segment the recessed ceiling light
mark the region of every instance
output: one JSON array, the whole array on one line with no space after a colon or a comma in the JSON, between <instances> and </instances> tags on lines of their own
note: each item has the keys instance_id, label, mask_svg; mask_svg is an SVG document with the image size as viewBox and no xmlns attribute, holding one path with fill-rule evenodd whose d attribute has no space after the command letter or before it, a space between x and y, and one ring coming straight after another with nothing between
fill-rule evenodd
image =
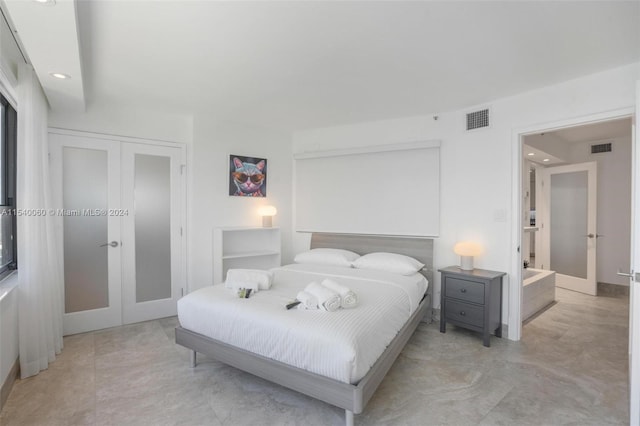
<instances>
[{"instance_id":1,"label":"recessed ceiling light","mask_svg":"<svg viewBox=\"0 0 640 426\"><path fill-rule=\"evenodd\" d=\"M549 158L545 158L544 160L543 158L543 162L548 162L551 160Z\"/></svg>"},{"instance_id":2,"label":"recessed ceiling light","mask_svg":"<svg viewBox=\"0 0 640 426\"><path fill-rule=\"evenodd\" d=\"M55 5L56 4L56 0L33 0L44 5L51 6Z\"/></svg>"},{"instance_id":3,"label":"recessed ceiling light","mask_svg":"<svg viewBox=\"0 0 640 426\"><path fill-rule=\"evenodd\" d=\"M536 154L532 152L531 152L526 155L530 156L534 156Z\"/></svg>"},{"instance_id":4,"label":"recessed ceiling light","mask_svg":"<svg viewBox=\"0 0 640 426\"><path fill-rule=\"evenodd\" d=\"M70 79L71 77L72 76L62 73L53 72L49 74L55 78L62 79Z\"/></svg>"}]
</instances>

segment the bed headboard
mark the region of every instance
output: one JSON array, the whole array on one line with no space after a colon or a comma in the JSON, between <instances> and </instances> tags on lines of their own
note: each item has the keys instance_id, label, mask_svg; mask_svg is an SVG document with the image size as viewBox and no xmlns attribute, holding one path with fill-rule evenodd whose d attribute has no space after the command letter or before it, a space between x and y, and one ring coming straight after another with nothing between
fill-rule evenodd
<instances>
[{"instance_id":1,"label":"bed headboard","mask_svg":"<svg viewBox=\"0 0 640 426\"><path fill-rule=\"evenodd\" d=\"M410 256L425 264L425 268L421 271L432 287L433 281L433 239L417 237L387 236L347 234L321 233L312 233L310 248L339 248L353 251L361 255L376 252L391 252Z\"/></svg>"}]
</instances>

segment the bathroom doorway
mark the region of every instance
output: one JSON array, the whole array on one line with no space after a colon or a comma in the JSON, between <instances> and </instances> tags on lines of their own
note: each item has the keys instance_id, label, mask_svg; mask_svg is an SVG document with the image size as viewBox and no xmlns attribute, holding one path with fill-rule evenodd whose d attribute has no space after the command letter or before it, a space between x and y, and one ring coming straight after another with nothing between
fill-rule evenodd
<instances>
[{"instance_id":1,"label":"bathroom doorway","mask_svg":"<svg viewBox=\"0 0 640 426\"><path fill-rule=\"evenodd\" d=\"M522 321L538 315L556 302L555 288L559 287L594 295L629 294L629 280L616 272L630 270L631 202L631 168L632 126L631 118L620 118L523 136L522 161L523 178L522 182L523 208L522 257L525 270L523 274ZM587 163L591 163L594 190L595 194L589 195ZM592 224L588 224L587 216L570 210L586 211L591 202L593 211ZM592 279L592 287L586 287L585 283L588 273ZM587 266L589 253L592 257L591 272Z\"/></svg>"}]
</instances>

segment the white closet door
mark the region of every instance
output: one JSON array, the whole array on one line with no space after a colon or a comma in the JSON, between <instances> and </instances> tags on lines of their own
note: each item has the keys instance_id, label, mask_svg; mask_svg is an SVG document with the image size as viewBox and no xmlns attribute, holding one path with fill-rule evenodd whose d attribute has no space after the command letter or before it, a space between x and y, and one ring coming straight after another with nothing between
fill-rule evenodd
<instances>
[{"instance_id":1,"label":"white closet door","mask_svg":"<svg viewBox=\"0 0 640 426\"><path fill-rule=\"evenodd\" d=\"M122 147L122 207L123 243L122 247L123 261L123 324L131 323L176 315L177 301L181 294L181 258L182 248L181 225L181 208L182 190L181 177L182 149L173 147L124 143Z\"/></svg>"},{"instance_id":2,"label":"white closet door","mask_svg":"<svg viewBox=\"0 0 640 426\"><path fill-rule=\"evenodd\" d=\"M48 213L56 215L61 238L60 249L64 254L64 276L65 310L63 320L64 335L121 325L122 309L121 286L121 219L108 213L120 208L120 143L113 141L54 134L49 134L55 210Z\"/></svg>"}]
</instances>

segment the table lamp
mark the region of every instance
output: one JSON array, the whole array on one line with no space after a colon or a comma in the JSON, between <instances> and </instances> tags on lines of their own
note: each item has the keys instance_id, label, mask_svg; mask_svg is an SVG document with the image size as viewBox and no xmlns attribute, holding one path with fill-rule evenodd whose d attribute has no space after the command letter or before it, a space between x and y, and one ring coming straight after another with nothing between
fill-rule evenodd
<instances>
[{"instance_id":1,"label":"table lamp","mask_svg":"<svg viewBox=\"0 0 640 426\"><path fill-rule=\"evenodd\" d=\"M482 254L483 250L481 245L475 242L469 241L463 241L456 244L455 243L454 250L455 253L461 256L460 269L465 270L474 270L473 261L473 257Z\"/></svg>"}]
</instances>

